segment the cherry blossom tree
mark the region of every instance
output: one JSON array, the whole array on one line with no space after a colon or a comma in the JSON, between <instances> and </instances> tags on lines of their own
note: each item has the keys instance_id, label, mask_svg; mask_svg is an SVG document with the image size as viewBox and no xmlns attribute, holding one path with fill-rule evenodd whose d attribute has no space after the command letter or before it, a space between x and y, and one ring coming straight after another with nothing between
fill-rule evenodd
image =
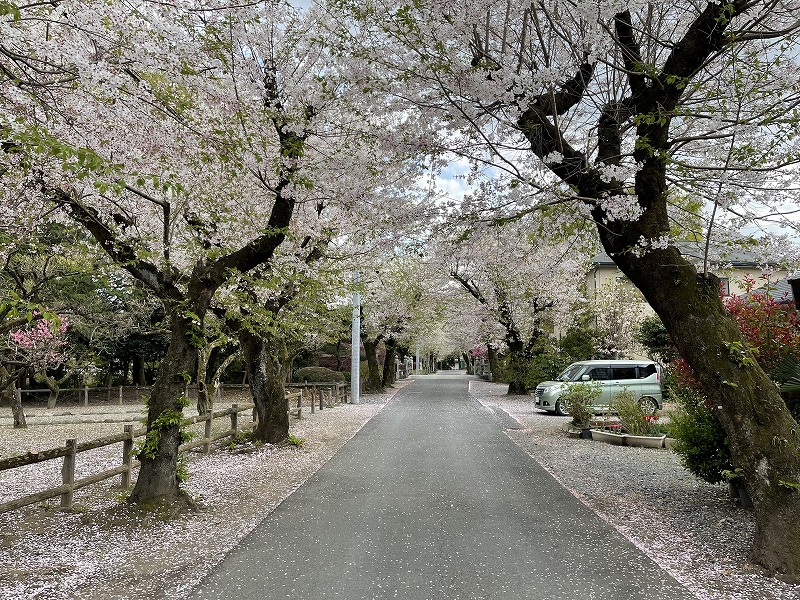
<instances>
[{"instance_id":1,"label":"cherry blossom tree","mask_svg":"<svg viewBox=\"0 0 800 600\"><path fill-rule=\"evenodd\" d=\"M364 58L352 77L393 97L399 112L406 115L411 102L418 111L416 118L430 135L420 143L429 151L470 158L475 175L488 174L493 188L506 190L503 205L476 205L470 209L543 210L553 197L587 211L596 225L603 247L661 317L672 338L703 384L730 439L734 462L743 472L755 508L756 531L750 558L769 570L800 578L800 495L793 491L800 480L800 446L796 434L798 427L772 383L758 365L718 297L718 280L704 267L697 271L670 241L670 189L705 200L706 239L720 223L734 229L776 221L795 227L784 215L796 209L798 145L797 135L798 73L797 41L800 5L794 0L734 0L722 2L553 2L535 5L492 1L395 3L381 0L334 3L362 25L340 28L342 50Z\"/></svg>"},{"instance_id":2,"label":"cherry blossom tree","mask_svg":"<svg viewBox=\"0 0 800 600\"><path fill-rule=\"evenodd\" d=\"M462 287L481 308L486 319L501 326L502 336L487 342L495 348L502 347L507 355L505 376L509 384L508 394L523 395L527 393L527 374L530 364L546 336L553 331L555 325L565 328L571 318L571 307L579 296L579 283L587 269L588 253L592 243L575 244L573 240L559 240L557 233L544 223L526 218L500 226L477 223L444 243L441 256L448 275Z\"/></svg>"},{"instance_id":3,"label":"cherry blossom tree","mask_svg":"<svg viewBox=\"0 0 800 600\"><path fill-rule=\"evenodd\" d=\"M3 55L7 73L15 73L16 89L6 98L1 129L4 133L6 196L54 216L68 217L86 228L110 257L164 302L171 338L148 404L148 432L140 454L142 465L131 499L136 502L182 502L176 471L186 380L191 377L202 340L202 323L216 293L237 277L271 261L294 225L315 237L319 204L335 202L344 207L358 204L364 186L343 187L362 177L365 185L373 181L384 155L360 144L362 121L343 107L334 67L318 40L313 12L300 13L280 3L236 4L153 3L144 1L136 3L72 2L28 6L22 20L10 12L2 24L4 32L13 37L17 52ZM37 84L40 64L53 69Z\"/></svg>"}]
</instances>

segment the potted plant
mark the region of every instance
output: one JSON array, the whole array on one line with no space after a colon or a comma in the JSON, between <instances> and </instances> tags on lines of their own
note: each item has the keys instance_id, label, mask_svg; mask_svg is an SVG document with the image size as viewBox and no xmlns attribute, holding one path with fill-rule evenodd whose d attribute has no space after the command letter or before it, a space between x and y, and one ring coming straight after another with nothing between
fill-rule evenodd
<instances>
[{"instance_id":1,"label":"potted plant","mask_svg":"<svg viewBox=\"0 0 800 600\"><path fill-rule=\"evenodd\" d=\"M580 437L583 439L591 439L590 422L595 417L594 405L595 401L601 397L602 391L598 385L586 382L571 383L567 389L559 398L561 405L572 418L571 424L575 429L580 431Z\"/></svg>"},{"instance_id":2,"label":"potted plant","mask_svg":"<svg viewBox=\"0 0 800 600\"><path fill-rule=\"evenodd\" d=\"M625 444L632 446L659 448L663 447L666 436L662 434L657 423L658 415L647 414L634 393L627 389L614 395L614 402L622 427L626 433Z\"/></svg>"}]
</instances>

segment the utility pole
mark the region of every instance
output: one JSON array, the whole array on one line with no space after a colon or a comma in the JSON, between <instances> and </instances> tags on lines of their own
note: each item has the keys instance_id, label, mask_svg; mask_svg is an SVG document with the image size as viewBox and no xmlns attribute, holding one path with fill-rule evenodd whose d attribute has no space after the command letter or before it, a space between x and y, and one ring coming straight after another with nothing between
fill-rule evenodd
<instances>
[{"instance_id":1,"label":"utility pole","mask_svg":"<svg viewBox=\"0 0 800 600\"><path fill-rule=\"evenodd\" d=\"M361 303L359 290L357 288L353 290L352 303L352 336L351 359L351 391L350 404L360 404L360 307ZM359 282L359 276L357 272L353 277L353 281L356 286Z\"/></svg>"}]
</instances>

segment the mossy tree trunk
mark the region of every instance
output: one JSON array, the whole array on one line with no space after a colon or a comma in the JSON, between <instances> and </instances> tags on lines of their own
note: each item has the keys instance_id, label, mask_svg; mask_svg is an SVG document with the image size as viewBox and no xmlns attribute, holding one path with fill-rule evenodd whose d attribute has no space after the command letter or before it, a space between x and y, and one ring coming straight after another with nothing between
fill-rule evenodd
<instances>
[{"instance_id":1,"label":"mossy tree trunk","mask_svg":"<svg viewBox=\"0 0 800 600\"><path fill-rule=\"evenodd\" d=\"M255 406L256 425L253 431L253 439L261 442L275 444L285 441L289 434L289 423L285 391L285 384L288 374L290 363L286 346L282 339L274 337L267 338L242 329L239 333L240 344L250 382L251 392Z\"/></svg>"},{"instance_id":2,"label":"mossy tree trunk","mask_svg":"<svg viewBox=\"0 0 800 600\"><path fill-rule=\"evenodd\" d=\"M194 370L197 356L198 325L177 306L173 305L167 312L171 328L170 341L166 356L161 362L152 391L147 403L147 432L144 445L138 455L141 465L139 473L130 501L136 503L170 503L182 499L177 472L178 462L178 449L181 442L181 429L183 422L183 408L186 404L185 391L187 381ZM202 312L196 315L202 318Z\"/></svg>"},{"instance_id":3,"label":"mossy tree trunk","mask_svg":"<svg viewBox=\"0 0 800 600\"><path fill-rule=\"evenodd\" d=\"M474 375L474 358L470 352L462 352L462 358L465 364L465 370L468 375Z\"/></svg>"},{"instance_id":4,"label":"mossy tree trunk","mask_svg":"<svg viewBox=\"0 0 800 600\"><path fill-rule=\"evenodd\" d=\"M382 380L382 388L390 387L396 380L396 368L397 342L395 339L390 337L385 343L386 354L383 365Z\"/></svg>"},{"instance_id":5,"label":"mossy tree trunk","mask_svg":"<svg viewBox=\"0 0 800 600\"><path fill-rule=\"evenodd\" d=\"M365 354L367 362L367 375L364 382L365 391L370 392L382 392L383 388L380 365L377 356L377 352L383 338L382 334L372 338L366 336L362 336L362 342L365 350Z\"/></svg>"},{"instance_id":6,"label":"mossy tree trunk","mask_svg":"<svg viewBox=\"0 0 800 600\"><path fill-rule=\"evenodd\" d=\"M500 374L500 363L498 354L497 350L493 344L487 344L487 359L489 363L490 373L490 381L496 381Z\"/></svg>"},{"instance_id":7,"label":"mossy tree trunk","mask_svg":"<svg viewBox=\"0 0 800 600\"><path fill-rule=\"evenodd\" d=\"M756 362L736 324L726 312L719 297L719 280L712 275L704 277L673 248L655 251L634 259L628 252L620 255L617 262L621 269L642 292L664 323L680 353L692 367L728 437L734 466L743 470L745 486L755 508L756 530L751 552L751 560L775 572L786 573L796 579L800 571L800 492L785 485L800 484L800 430L774 384Z\"/></svg>"}]
</instances>

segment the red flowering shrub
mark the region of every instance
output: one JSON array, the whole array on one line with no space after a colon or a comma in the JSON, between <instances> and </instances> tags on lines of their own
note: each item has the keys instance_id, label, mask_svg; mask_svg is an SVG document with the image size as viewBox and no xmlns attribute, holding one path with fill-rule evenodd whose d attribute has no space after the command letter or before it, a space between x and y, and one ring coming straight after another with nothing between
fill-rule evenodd
<instances>
[{"instance_id":1,"label":"red flowering shrub","mask_svg":"<svg viewBox=\"0 0 800 600\"><path fill-rule=\"evenodd\" d=\"M735 319L742 334L752 349L756 350L756 358L761 367L768 372L772 372L782 359L789 355L800 355L800 313L794 309L794 304L786 301L786 297L776 299L765 293L754 292L756 280L748 276L745 281L746 296L731 296L724 299L725 307Z\"/></svg>"}]
</instances>

